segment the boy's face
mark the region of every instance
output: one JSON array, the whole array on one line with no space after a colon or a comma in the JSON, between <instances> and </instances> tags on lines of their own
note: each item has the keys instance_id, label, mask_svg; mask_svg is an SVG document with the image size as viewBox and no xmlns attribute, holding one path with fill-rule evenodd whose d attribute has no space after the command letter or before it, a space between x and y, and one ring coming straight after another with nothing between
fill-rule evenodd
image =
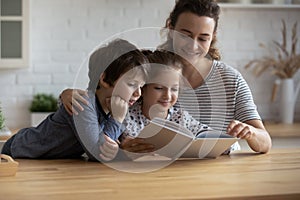
<instances>
[{"instance_id":1,"label":"boy's face","mask_svg":"<svg viewBox=\"0 0 300 200\"><path fill-rule=\"evenodd\" d=\"M124 74L117 80L113 90L112 93L113 96L118 96L128 103L129 106L131 106L138 100L141 95L141 88L145 83L145 77L144 73L140 70L130 70Z\"/></svg>"},{"instance_id":2,"label":"boy's face","mask_svg":"<svg viewBox=\"0 0 300 200\"><path fill-rule=\"evenodd\" d=\"M179 89L180 72L173 70L167 70L167 71L156 74L158 75L153 79L152 79L150 83L146 83L148 84L143 88L143 107L147 108L153 112L167 112L169 108L171 108L176 102L178 97Z\"/></svg>"}]
</instances>

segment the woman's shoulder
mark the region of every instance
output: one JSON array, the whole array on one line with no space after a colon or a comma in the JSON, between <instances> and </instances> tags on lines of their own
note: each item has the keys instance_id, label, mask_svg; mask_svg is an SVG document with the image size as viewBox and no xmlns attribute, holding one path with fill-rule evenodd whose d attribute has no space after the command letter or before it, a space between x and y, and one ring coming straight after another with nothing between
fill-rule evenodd
<instances>
[{"instance_id":1,"label":"woman's shoulder","mask_svg":"<svg viewBox=\"0 0 300 200\"><path fill-rule=\"evenodd\" d=\"M221 72L231 73L234 74L239 75L240 73L237 69L230 65L222 61L216 61L216 59L213 63L213 68L218 71Z\"/></svg>"},{"instance_id":2,"label":"woman's shoulder","mask_svg":"<svg viewBox=\"0 0 300 200\"><path fill-rule=\"evenodd\" d=\"M226 62L218 61L214 61L213 63L212 72L210 78L212 81L217 78L220 77L224 80L238 80L243 79L243 77L241 73L235 68L230 65L225 63Z\"/></svg>"}]
</instances>

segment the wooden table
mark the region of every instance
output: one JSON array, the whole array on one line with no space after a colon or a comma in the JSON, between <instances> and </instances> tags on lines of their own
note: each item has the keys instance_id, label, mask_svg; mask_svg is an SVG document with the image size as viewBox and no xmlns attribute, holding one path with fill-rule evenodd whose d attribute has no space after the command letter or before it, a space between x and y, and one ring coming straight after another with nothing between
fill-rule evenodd
<instances>
[{"instance_id":1,"label":"wooden table","mask_svg":"<svg viewBox=\"0 0 300 200\"><path fill-rule=\"evenodd\" d=\"M258 154L250 152L238 152L228 156L222 156L216 159L204 160L178 160L170 165L160 170L152 172L135 174L122 172L112 169L103 164L94 162L89 162L82 160L34 160L18 159L19 165L19 169L15 177L0 177L0 199L8 200L12 199L49 200L47 199L63 200L68 199L72 200L79 199L128 199L132 200L151 199L246 199L300 199L300 147L298 148L276 149L272 149L269 154Z\"/></svg>"}]
</instances>

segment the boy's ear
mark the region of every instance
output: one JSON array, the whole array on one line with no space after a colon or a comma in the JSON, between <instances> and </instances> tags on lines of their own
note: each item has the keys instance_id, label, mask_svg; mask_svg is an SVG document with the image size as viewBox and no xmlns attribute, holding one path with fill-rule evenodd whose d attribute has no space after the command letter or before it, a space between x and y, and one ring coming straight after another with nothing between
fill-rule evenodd
<instances>
[{"instance_id":1,"label":"boy's ear","mask_svg":"<svg viewBox=\"0 0 300 200\"><path fill-rule=\"evenodd\" d=\"M101 73L99 83L98 84L105 88L109 88L111 86L106 82L104 81L105 75L105 73Z\"/></svg>"}]
</instances>

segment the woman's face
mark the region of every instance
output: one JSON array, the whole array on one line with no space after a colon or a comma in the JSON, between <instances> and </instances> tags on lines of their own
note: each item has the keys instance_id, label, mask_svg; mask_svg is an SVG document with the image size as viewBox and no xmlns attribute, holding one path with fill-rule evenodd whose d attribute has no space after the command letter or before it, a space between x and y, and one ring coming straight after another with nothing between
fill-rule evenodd
<instances>
[{"instance_id":1,"label":"woman's face","mask_svg":"<svg viewBox=\"0 0 300 200\"><path fill-rule=\"evenodd\" d=\"M214 31L215 23L214 19L206 16L199 16L190 12L185 12L180 14L174 27L169 27L175 32L169 36L173 38L173 46L176 53L190 61L191 63L195 63L199 57L204 57L208 53L212 40L214 36Z\"/></svg>"}]
</instances>

